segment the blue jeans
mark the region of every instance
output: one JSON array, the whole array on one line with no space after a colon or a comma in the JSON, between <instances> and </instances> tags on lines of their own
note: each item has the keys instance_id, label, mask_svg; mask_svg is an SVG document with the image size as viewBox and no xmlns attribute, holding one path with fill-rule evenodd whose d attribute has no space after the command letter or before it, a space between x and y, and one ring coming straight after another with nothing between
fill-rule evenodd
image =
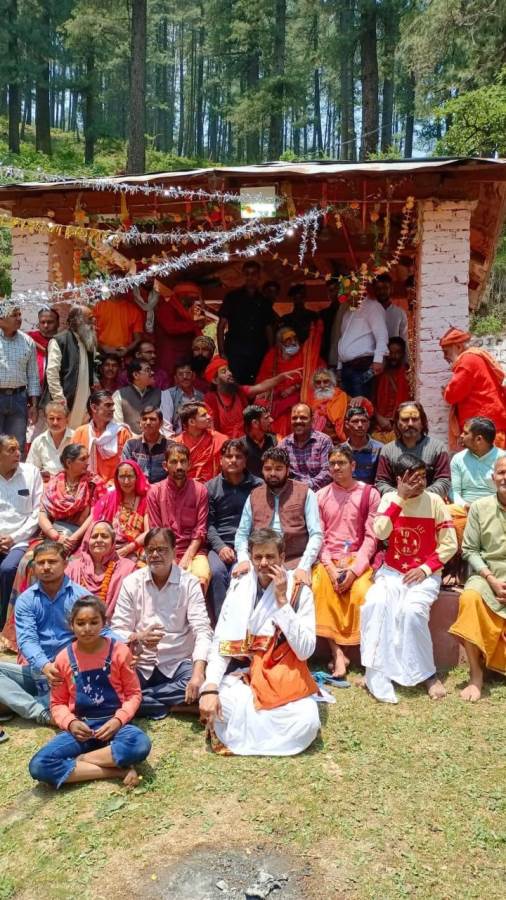
<instances>
[{"instance_id":1,"label":"blue jeans","mask_svg":"<svg viewBox=\"0 0 506 900\"><path fill-rule=\"evenodd\" d=\"M24 548L14 547L5 554L0 553L0 631L4 626L6 621L12 589L17 569L22 558L26 550L26 545Z\"/></svg>"},{"instance_id":2,"label":"blue jeans","mask_svg":"<svg viewBox=\"0 0 506 900\"><path fill-rule=\"evenodd\" d=\"M179 665L171 678L163 674L156 666L149 678L145 678L141 672L137 672L140 681L142 692L142 701L137 715L141 717L158 717L167 713L168 709L172 706L184 703L186 687L191 677L193 666L191 660L184 660Z\"/></svg>"},{"instance_id":3,"label":"blue jeans","mask_svg":"<svg viewBox=\"0 0 506 900\"><path fill-rule=\"evenodd\" d=\"M373 395L374 379L371 375L370 368L362 372L349 366L347 363L343 363L341 371L341 387L351 398L362 396L371 399Z\"/></svg>"},{"instance_id":4,"label":"blue jeans","mask_svg":"<svg viewBox=\"0 0 506 900\"><path fill-rule=\"evenodd\" d=\"M18 440L21 451L23 455L26 441L26 435L28 411L27 402L27 392L26 390L13 394L5 394L0 391L0 434L4 434L14 436Z\"/></svg>"},{"instance_id":5,"label":"blue jeans","mask_svg":"<svg viewBox=\"0 0 506 900\"><path fill-rule=\"evenodd\" d=\"M70 732L62 732L52 739L32 757L29 763L29 771L34 780L50 784L58 788L69 778L76 766L76 756L109 746L115 765L120 768L127 768L146 759L151 749L151 740L139 727L128 724L121 727L109 743L93 739L79 742ZM90 727L98 728L104 721L86 720Z\"/></svg>"},{"instance_id":6,"label":"blue jeans","mask_svg":"<svg viewBox=\"0 0 506 900\"><path fill-rule=\"evenodd\" d=\"M208 561L211 571L211 580L208 591L208 600L214 615L214 622L217 622L231 579L231 571L235 563L228 565L223 562L215 551L211 550L208 555Z\"/></svg>"},{"instance_id":7,"label":"blue jeans","mask_svg":"<svg viewBox=\"0 0 506 900\"><path fill-rule=\"evenodd\" d=\"M47 679L31 666L27 665L23 666L13 663L0 662L0 702L23 718L35 720L49 707L49 691Z\"/></svg>"}]
</instances>

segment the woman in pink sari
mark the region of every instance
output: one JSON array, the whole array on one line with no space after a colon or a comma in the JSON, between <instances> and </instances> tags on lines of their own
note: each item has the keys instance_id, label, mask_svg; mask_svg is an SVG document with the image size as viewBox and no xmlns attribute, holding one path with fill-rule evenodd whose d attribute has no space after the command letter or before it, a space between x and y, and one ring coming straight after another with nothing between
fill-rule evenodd
<instances>
[{"instance_id":1,"label":"woman in pink sari","mask_svg":"<svg viewBox=\"0 0 506 900\"><path fill-rule=\"evenodd\" d=\"M115 490L104 495L92 509L92 518L94 522L105 521L112 525L115 533L117 552L120 557L129 557L135 560L142 552L145 535L149 529L147 514L147 503L146 499L148 484L146 477L137 463L130 460L119 463L114 476Z\"/></svg>"},{"instance_id":2,"label":"woman in pink sari","mask_svg":"<svg viewBox=\"0 0 506 900\"><path fill-rule=\"evenodd\" d=\"M135 569L137 564L134 560L120 557L116 549L114 528L107 521L97 521L92 526L88 536L84 539L80 551L68 564L65 571L70 579L85 588L92 594L102 599L106 606L107 621L111 620L122 583L125 577Z\"/></svg>"}]
</instances>

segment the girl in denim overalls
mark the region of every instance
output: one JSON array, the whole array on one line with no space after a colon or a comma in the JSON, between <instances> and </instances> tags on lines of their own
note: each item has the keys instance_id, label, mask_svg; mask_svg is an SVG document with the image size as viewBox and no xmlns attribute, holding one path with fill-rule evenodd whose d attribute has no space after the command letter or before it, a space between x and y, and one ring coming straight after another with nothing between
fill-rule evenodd
<instances>
[{"instance_id":1,"label":"girl in denim overalls","mask_svg":"<svg viewBox=\"0 0 506 900\"><path fill-rule=\"evenodd\" d=\"M77 600L73 607L70 622L76 640L56 656L55 663L61 676L61 683L53 687L51 693L51 710L54 721L64 732L55 737L32 758L29 765L30 773L34 779L59 787L65 783L120 777L128 788L139 784L139 777L133 765L146 759L151 749L151 741L141 729L128 723L134 716L140 704L141 692L138 678L132 667L132 658L127 646L101 634L106 622L106 608L101 600L90 595Z\"/></svg>"}]
</instances>

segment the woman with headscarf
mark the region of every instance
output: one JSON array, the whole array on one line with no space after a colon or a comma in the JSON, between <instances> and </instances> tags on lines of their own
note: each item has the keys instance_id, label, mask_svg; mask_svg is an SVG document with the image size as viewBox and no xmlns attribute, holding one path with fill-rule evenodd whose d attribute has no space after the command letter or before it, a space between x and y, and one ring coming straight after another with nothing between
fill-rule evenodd
<instances>
[{"instance_id":1,"label":"woman with headscarf","mask_svg":"<svg viewBox=\"0 0 506 900\"><path fill-rule=\"evenodd\" d=\"M114 527L106 521L97 521L92 526L87 537L83 541L80 551L68 564L66 568L66 574L74 582L84 587L92 594L100 598L106 606L107 620L111 620L122 583L125 577L135 569L137 564L135 560L120 557L117 551Z\"/></svg>"},{"instance_id":2,"label":"woman with headscarf","mask_svg":"<svg viewBox=\"0 0 506 900\"><path fill-rule=\"evenodd\" d=\"M44 537L62 543L69 553L77 549L91 522L91 508L105 492L105 484L99 476L95 476L88 471L89 455L85 447L79 444L71 444L64 448L60 458L64 470L50 478L43 496L39 516L39 526Z\"/></svg>"},{"instance_id":3,"label":"woman with headscarf","mask_svg":"<svg viewBox=\"0 0 506 900\"><path fill-rule=\"evenodd\" d=\"M92 515L93 522L105 521L112 525L115 532L119 557L129 557L134 560L142 551L145 535L149 529L146 498L148 486L147 480L139 465L133 459L119 463L114 476L115 489L103 496L93 508Z\"/></svg>"}]
</instances>

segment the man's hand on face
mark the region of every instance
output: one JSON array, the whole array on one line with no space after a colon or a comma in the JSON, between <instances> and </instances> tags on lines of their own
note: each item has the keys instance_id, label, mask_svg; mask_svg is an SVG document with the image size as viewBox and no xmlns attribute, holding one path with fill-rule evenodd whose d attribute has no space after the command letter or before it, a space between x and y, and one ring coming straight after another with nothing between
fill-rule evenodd
<instances>
[{"instance_id":1,"label":"man's hand on face","mask_svg":"<svg viewBox=\"0 0 506 900\"><path fill-rule=\"evenodd\" d=\"M418 496L420 493L420 478L419 473L415 471L416 472L406 472L397 478L397 492L400 498L406 500Z\"/></svg>"},{"instance_id":2,"label":"man's hand on face","mask_svg":"<svg viewBox=\"0 0 506 900\"><path fill-rule=\"evenodd\" d=\"M234 566L232 572L232 577L238 577L242 576L246 574L250 571L250 561L243 561Z\"/></svg>"},{"instance_id":3,"label":"man's hand on face","mask_svg":"<svg viewBox=\"0 0 506 900\"><path fill-rule=\"evenodd\" d=\"M276 601L280 607L284 606L288 602L287 593L287 585L288 585L286 572L283 566L273 565L270 568L270 574L272 577L272 581L275 593Z\"/></svg>"}]
</instances>

